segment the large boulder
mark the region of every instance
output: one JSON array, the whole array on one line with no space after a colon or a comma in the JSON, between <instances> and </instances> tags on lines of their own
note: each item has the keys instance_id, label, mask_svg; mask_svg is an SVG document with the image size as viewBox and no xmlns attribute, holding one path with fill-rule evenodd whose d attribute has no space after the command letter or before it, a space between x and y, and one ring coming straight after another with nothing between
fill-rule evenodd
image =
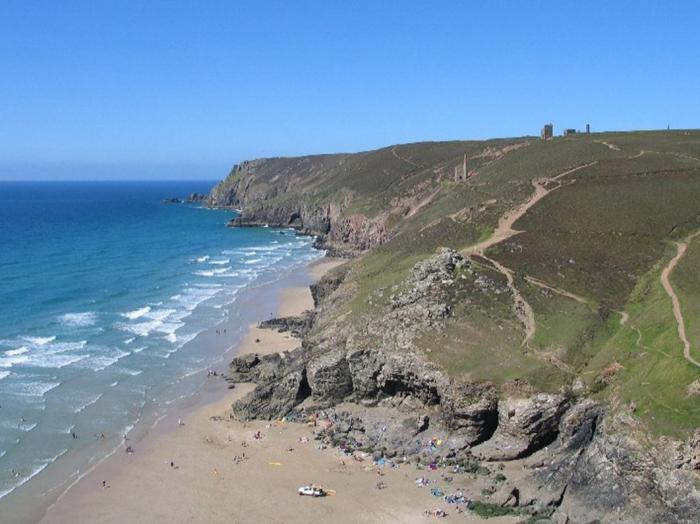
<instances>
[{"instance_id":1,"label":"large boulder","mask_svg":"<svg viewBox=\"0 0 700 524\"><path fill-rule=\"evenodd\" d=\"M254 382L271 381L286 373L288 364L288 360L277 353L261 356L255 353L238 356L234 358L229 366L229 376L232 381L237 382Z\"/></svg>"}]
</instances>

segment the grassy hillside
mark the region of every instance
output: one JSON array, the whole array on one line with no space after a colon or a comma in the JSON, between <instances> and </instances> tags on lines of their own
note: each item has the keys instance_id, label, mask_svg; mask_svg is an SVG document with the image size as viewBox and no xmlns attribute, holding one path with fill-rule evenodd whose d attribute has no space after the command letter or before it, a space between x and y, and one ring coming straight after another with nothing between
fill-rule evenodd
<instances>
[{"instance_id":1,"label":"grassy hillside","mask_svg":"<svg viewBox=\"0 0 700 524\"><path fill-rule=\"evenodd\" d=\"M362 327L390 312L389 289L405 281L413 265L443 245L470 254L472 272L469 279L459 279L450 298L451 314L439 329L429 330L415 341L416 348L455 376L470 380L490 380L507 387L523 382L538 389L553 390L580 377L600 397L631 406L658 433L681 435L700 424L700 401L692 386L700 377L700 369L685 358L671 299L660 283L661 272L676 253L676 244L700 229L700 132L694 131L595 134L561 137L547 142L531 139L409 144L359 154L264 161L255 173L234 172L227 183L242 184L271 203L302 201L320 206L338 203L341 217L378 218L388 233L382 244L349 263L352 268L337 301L321 325L354 328L359 339L367 332ZM687 252L671 274L670 281L677 293L693 355L700 361L700 236L689 241ZM490 240L509 213L530 201L537 190L545 194L515 221L511 231L480 254L471 252L470 246ZM522 313L513 308L516 291L534 314L534 334L528 339ZM454 177L466 152L469 156L469 177L465 181Z\"/></svg>"}]
</instances>

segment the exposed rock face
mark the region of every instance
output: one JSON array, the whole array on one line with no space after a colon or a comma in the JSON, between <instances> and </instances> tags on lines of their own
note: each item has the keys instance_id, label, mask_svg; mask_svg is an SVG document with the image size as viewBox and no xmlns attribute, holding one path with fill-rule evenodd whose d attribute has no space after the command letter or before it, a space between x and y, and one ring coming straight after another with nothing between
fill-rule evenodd
<instances>
[{"instance_id":1,"label":"exposed rock face","mask_svg":"<svg viewBox=\"0 0 700 524\"><path fill-rule=\"evenodd\" d=\"M187 197L186 202L189 203L200 203L207 202L208 200L208 195L197 193L192 193Z\"/></svg>"},{"instance_id":2,"label":"exposed rock face","mask_svg":"<svg viewBox=\"0 0 700 524\"><path fill-rule=\"evenodd\" d=\"M350 252L366 250L381 244L387 240L388 234L385 225L386 215L370 217L360 214L344 216L343 212L353 197L344 193L317 202L300 194L296 199L277 198L290 191L309 174L331 167L337 169L344 155L328 155L321 157L308 157L293 159L263 159L244 162L235 166L227 179L213 188L207 200L210 206L240 209L242 214L229 223L234 227L255 227L268 225L272 227L291 227L306 234L319 235L327 240L333 255L345 255L349 246ZM337 251L338 244L346 247Z\"/></svg>"},{"instance_id":3,"label":"exposed rock face","mask_svg":"<svg viewBox=\"0 0 700 524\"><path fill-rule=\"evenodd\" d=\"M269 419L276 418L281 413L285 414L308 397L310 393L305 370L301 369L288 373L272 382L257 386L255 390L256 394L247 396L244 401L235 402L232 407L234 415L243 420L258 418Z\"/></svg>"},{"instance_id":4,"label":"exposed rock face","mask_svg":"<svg viewBox=\"0 0 700 524\"><path fill-rule=\"evenodd\" d=\"M280 332L289 332L293 335L300 338L304 336L311 329L315 315L313 311L306 311L303 315L290 317L276 318L264 321L260 323L260 328L274 329Z\"/></svg>"},{"instance_id":5,"label":"exposed rock face","mask_svg":"<svg viewBox=\"0 0 700 524\"><path fill-rule=\"evenodd\" d=\"M318 281L310 286L311 294L314 302L314 306L317 307L339 287L345 278L347 272L347 268L340 267L335 269L328 274L324 276Z\"/></svg>"},{"instance_id":6,"label":"exposed rock face","mask_svg":"<svg viewBox=\"0 0 700 524\"><path fill-rule=\"evenodd\" d=\"M405 350L410 350L414 339L427 329L440 326L440 321L449 316L450 308L447 299L447 291L454 282L454 270L470 265L460 254L450 248L441 248L435 255L415 264L407 281L401 285L393 286L390 298L392 311L379 323L371 327L383 340L383 346Z\"/></svg>"},{"instance_id":7,"label":"exposed rock face","mask_svg":"<svg viewBox=\"0 0 700 524\"><path fill-rule=\"evenodd\" d=\"M509 398L500 401L498 409L498 427L492 439L475 449L475 454L487 460L510 460L520 458L554 441L558 434L560 419L568 407L568 403L562 395L539 394L529 398Z\"/></svg>"},{"instance_id":8,"label":"exposed rock face","mask_svg":"<svg viewBox=\"0 0 700 524\"><path fill-rule=\"evenodd\" d=\"M448 427L464 438L469 445L475 445L491 437L498 426L498 399L495 387L489 384L453 384L443 401L443 410Z\"/></svg>"},{"instance_id":9,"label":"exposed rock face","mask_svg":"<svg viewBox=\"0 0 700 524\"><path fill-rule=\"evenodd\" d=\"M320 405L332 405L341 401L353 393L353 379L348 361L343 350L336 349L327 352L310 361L307 366L307 374L313 400Z\"/></svg>"},{"instance_id":10,"label":"exposed rock face","mask_svg":"<svg viewBox=\"0 0 700 524\"><path fill-rule=\"evenodd\" d=\"M294 407L309 396L318 406L329 406L350 399L367 404L375 403L390 397L414 398L423 405L439 405L441 392L449 385L446 376L436 367L411 354L385 354L379 351L360 350L354 351L341 348L329 350L316 348L313 352L302 349L291 353L284 358L272 354L261 358L241 357L233 360L231 367L231 375L259 382L255 390L239 401L239 405L250 404L245 413L254 418L278 418L284 416ZM286 402L276 402L274 406L265 405L265 400L270 394L266 382L274 381L302 371L310 393L302 398L298 398L291 389L285 389L284 393L291 397Z\"/></svg>"}]
</instances>

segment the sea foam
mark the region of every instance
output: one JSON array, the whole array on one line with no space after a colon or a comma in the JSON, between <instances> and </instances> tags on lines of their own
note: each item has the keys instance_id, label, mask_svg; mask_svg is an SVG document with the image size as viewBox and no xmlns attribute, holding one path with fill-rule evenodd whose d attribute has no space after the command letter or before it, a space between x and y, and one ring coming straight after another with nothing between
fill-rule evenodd
<instances>
[{"instance_id":1,"label":"sea foam","mask_svg":"<svg viewBox=\"0 0 700 524\"><path fill-rule=\"evenodd\" d=\"M29 350L27 347L23 346L21 347L13 350L9 350L5 352L5 355L10 356L14 356L23 354L28 352Z\"/></svg>"},{"instance_id":2,"label":"sea foam","mask_svg":"<svg viewBox=\"0 0 700 524\"><path fill-rule=\"evenodd\" d=\"M139 318L149 313L151 310L150 306L145 306L145 307L132 311L127 312L120 314L125 318L130 320L134 320Z\"/></svg>"},{"instance_id":3,"label":"sea foam","mask_svg":"<svg viewBox=\"0 0 700 524\"><path fill-rule=\"evenodd\" d=\"M56 336L42 337L37 337L27 336L22 338L26 341L35 345L45 345L52 342L56 340Z\"/></svg>"},{"instance_id":4,"label":"sea foam","mask_svg":"<svg viewBox=\"0 0 700 524\"><path fill-rule=\"evenodd\" d=\"M60 316L59 319L60 323L69 327L86 327L94 325L97 320L97 315L93 312L80 312L78 313L67 313Z\"/></svg>"}]
</instances>

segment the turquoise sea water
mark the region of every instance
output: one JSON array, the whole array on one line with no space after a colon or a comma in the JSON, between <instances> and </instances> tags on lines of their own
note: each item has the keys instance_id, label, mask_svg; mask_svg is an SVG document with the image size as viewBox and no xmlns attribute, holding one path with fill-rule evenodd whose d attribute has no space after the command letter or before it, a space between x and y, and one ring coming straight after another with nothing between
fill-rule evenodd
<instances>
[{"instance_id":1,"label":"turquoise sea water","mask_svg":"<svg viewBox=\"0 0 700 524\"><path fill-rule=\"evenodd\" d=\"M163 395L182 393L172 384L208 368L212 355L191 343L199 333L223 321L242 293L320 255L311 246L312 239L273 229L231 229L224 227L232 213L205 209L194 205L163 205L164 198L208 191L212 184L199 182L40 182L34 183L0 183L0 499L53 463L62 460L94 438L126 434L152 404L171 401Z\"/></svg>"}]
</instances>

